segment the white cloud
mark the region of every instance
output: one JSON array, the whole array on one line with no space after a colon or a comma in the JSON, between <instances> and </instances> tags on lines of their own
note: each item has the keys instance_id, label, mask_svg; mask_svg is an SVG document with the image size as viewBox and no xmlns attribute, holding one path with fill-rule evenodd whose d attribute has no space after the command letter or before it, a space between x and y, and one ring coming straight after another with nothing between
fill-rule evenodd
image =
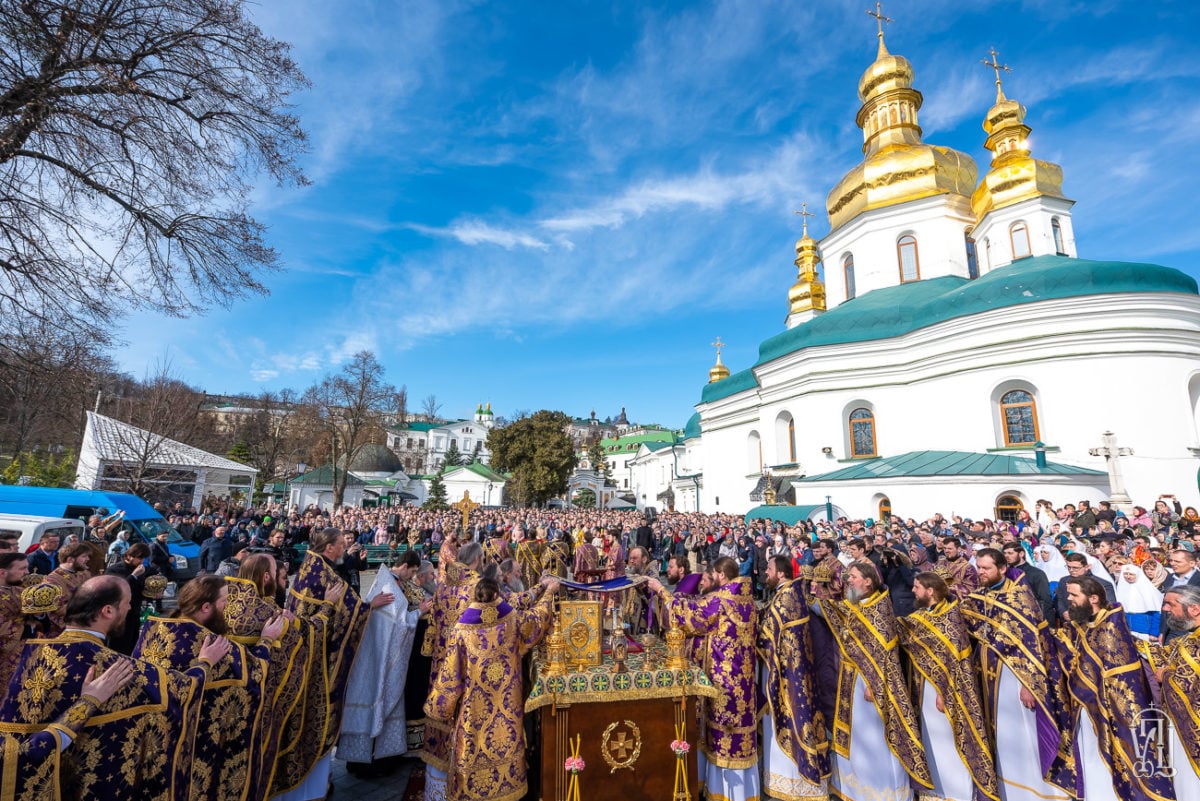
<instances>
[{"instance_id":1,"label":"white cloud","mask_svg":"<svg viewBox=\"0 0 1200 801\"><path fill-rule=\"evenodd\" d=\"M519 247L545 250L549 248L548 243L527 233L498 227L477 219L467 219L454 222L445 227L440 227L411 223L407 223L402 226L428 236L452 238L466 245L491 244L510 250Z\"/></svg>"}]
</instances>

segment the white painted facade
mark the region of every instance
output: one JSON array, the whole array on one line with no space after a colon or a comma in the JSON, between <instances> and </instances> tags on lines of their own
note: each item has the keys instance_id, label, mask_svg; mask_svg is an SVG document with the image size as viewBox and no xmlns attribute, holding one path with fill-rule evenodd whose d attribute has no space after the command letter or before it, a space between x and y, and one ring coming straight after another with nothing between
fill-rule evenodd
<instances>
[{"instance_id":1,"label":"white painted facade","mask_svg":"<svg viewBox=\"0 0 1200 801\"><path fill-rule=\"evenodd\" d=\"M490 463L491 453L487 445L487 436L494 427L494 418L489 405L488 409L478 408L472 420L459 420L438 425L416 423L388 428L386 435L386 445L401 457L410 473L432 473L441 468L451 443L455 443L464 461L469 461L475 453L476 446L480 448L478 459L484 464Z\"/></svg>"},{"instance_id":2,"label":"white painted facade","mask_svg":"<svg viewBox=\"0 0 1200 801\"><path fill-rule=\"evenodd\" d=\"M1011 263L1015 260L1026 256L1059 255L1078 257L1070 211L1075 201L1049 196L1037 196L987 213L972 233L975 240L980 273L985 273ZM1021 241L1014 236L1014 226L1024 225L1027 232L1028 251L1018 250ZM1054 230L1057 223L1059 231L1057 238Z\"/></svg>"}]
</instances>

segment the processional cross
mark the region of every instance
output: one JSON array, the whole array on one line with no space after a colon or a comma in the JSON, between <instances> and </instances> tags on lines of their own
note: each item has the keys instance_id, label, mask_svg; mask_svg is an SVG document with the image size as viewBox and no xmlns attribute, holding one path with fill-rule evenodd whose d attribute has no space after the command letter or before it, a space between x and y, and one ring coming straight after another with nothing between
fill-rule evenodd
<instances>
[{"instance_id":1,"label":"processional cross","mask_svg":"<svg viewBox=\"0 0 1200 801\"><path fill-rule=\"evenodd\" d=\"M470 513L481 505L473 501L470 498L469 490L465 490L463 498L450 506L462 513L462 531L464 536L468 530L468 524Z\"/></svg>"},{"instance_id":2,"label":"processional cross","mask_svg":"<svg viewBox=\"0 0 1200 801\"><path fill-rule=\"evenodd\" d=\"M1125 489L1119 462L1119 457L1135 455L1133 449L1126 447L1118 447L1115 435L1110 431L1105 431L1102 436L1102 446L1088 450L1091 456L1101 456L1105 458L1109 475L1110 487L1110 500L1119 510L1128 513L1132 510L1132 502Z\"/></svg>"},{"instance_id":3,"label":"processional cross","mask_svg":"<svg viewBox=\"0 0 1200 801\"><path fill-rule=\"evenodd\" d=\"M1001 71L1008 73L1012 72L1011 68L1006 64L999 64L997 56L997 52L994 47L989 50L990 60L984 58L980 63L987 67L992 69L995 73L995 81L997 89L997 97L998 101L1003 99Z\"/></svg>"}]
</instances>

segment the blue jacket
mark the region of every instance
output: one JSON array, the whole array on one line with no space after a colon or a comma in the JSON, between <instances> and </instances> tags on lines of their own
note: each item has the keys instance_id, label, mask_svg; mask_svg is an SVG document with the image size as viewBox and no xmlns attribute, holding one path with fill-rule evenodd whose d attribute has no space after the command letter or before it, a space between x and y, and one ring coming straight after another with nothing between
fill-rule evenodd
<instances>
[{"instance_id":1,"label":"blue jacket","mask_svg":"<svg viewBox=\"0 0 1200 801\"><path fill-rule=\"evenodd\" d=\"M220 538L214 536L207 539L201 545L199 556L200 564L199 568L201 572L215 574L223 561L233 556L233 547L227 536Z\"/></svg>"}]
</instances>

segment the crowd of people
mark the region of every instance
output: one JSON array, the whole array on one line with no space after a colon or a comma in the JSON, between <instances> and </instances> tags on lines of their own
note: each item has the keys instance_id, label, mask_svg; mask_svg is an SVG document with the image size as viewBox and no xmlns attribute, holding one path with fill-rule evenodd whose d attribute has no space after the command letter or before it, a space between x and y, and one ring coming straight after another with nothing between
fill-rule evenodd
<instances>
[{"instance_id":1,"label":"crowd of people","mask_svg":"<svg viewBox=\"0 0 1200 801\"><path fill-rule=\"evenodd\" d=\"M630 580L629 588L610 597L631 635L681 629L719 695L700 700L699 780L706 798L983 799L1200 799L1200 722L1192 710L1200 694L1200 517L1164 495L1150 509L1041 502L1012 521L942 517L783 522L718 515L563 509L476 508L464 524L459 510L245 507L209 498L202 509L162 508L175 530L201 544L200 575L181 585L168 615L159 608L172 565L154 546L122 537L119 515L93 517L78 542L45 537L29 555L0 537L0 732L4 786L20 788L17 798L323 799L335 756L357 774L386 775L405 754L424 759L426 799L517 800L528 793L523 659L544 640L563 581ZM385 545L387 562L364 590L365 548Z\"/></svg>"}]
</instances>

